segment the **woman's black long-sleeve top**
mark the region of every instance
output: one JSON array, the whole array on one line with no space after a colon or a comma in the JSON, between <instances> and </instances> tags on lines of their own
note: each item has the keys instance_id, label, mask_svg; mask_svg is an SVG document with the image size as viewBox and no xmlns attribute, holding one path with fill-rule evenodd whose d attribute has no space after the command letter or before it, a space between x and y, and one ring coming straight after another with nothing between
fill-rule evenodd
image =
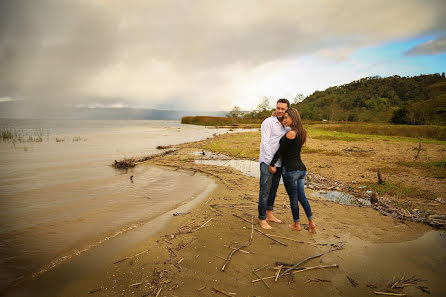
<instances>
[{"instance_id":1,"label":"woman's black long-sleeve top","mask_svg":"<svg viewBox=\"0 0 446 297\"><path fill-rule=\"evenodd\" d=\"M302 171L306 171L306 167L303 163L300 156L301 152L301 148L302 146L300 140L299 134L298 133L294 139L288 139L285 134L280 140L280 146L273 158L270 164L273 168L275 164L280 157L282 157L282 166L286 168L286 171L294 171L298 170Z\"/></svg>"}]
</instances>

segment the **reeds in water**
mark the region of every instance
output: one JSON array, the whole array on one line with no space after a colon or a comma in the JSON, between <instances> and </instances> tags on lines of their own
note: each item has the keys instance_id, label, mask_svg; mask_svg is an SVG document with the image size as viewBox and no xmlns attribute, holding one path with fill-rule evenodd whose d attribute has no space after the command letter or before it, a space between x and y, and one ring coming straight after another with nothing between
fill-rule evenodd
<instances>
[{"instance_id":1,"label":"reeds in water","mask_svg":"<svg viewBox=\"0 0 446 297\"><path fill-rule=\"evenodd\" d=\"M19 129L7 127L0 127L0 141L5 142L3 141L18 142L43 142L46 135L47 141L49 138L49 131L47 128L46 130L42 129L37 130L27 129Z\"/></svg>"}]
</instances>

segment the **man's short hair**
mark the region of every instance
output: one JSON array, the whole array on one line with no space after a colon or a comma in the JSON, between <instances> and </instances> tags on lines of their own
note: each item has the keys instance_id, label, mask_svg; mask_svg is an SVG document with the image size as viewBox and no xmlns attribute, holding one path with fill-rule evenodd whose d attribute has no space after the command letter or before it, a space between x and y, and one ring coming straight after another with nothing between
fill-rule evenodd
<instances>
[{"instance_id":1,"label":"man's short hair","mask_svg":"<svg viewBox=\"0 0 446 297\"><path fill-rule=\"evenodd\" d=\"M279 103L286 103L287 104L287 108L291 107L290 106L290 103L287 99L283 98L280 99L276 102Z\"/></svg>"}]
</instances>

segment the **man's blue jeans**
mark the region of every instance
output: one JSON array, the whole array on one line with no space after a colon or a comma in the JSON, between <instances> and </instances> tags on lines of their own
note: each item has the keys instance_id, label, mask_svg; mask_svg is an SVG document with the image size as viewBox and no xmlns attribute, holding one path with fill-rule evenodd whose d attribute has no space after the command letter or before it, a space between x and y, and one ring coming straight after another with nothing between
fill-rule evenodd
<instances>
[{"instance_id":1,"label":"man's blue jeans","mask_svg":"<svg viewBox=\"0 0 446 297\"><path fill-rule=\"evenodd\" d=\"M258 206L258 210L259 214L258 217L261 221L266 219L266 210L273 210L274 203L282 172L281 167L276 167L276 174L271 174L268 169L269 169L269 165L261 161L260 166L260 186Z\"/></svg>"},{"instance_id":2,"label":"man's blue jeans","mask_svg":"<svg viewBox=\"0 0 446 297\"><path fill-rule=\"evenodd\" d=\"M304 191L304 187L306 171L293 171L287 172L285 166L282 170L284 185L289 196L291 209L294 221L297 222L299 221L299 207L298 202L300 202L309 220L313 219L311 208L307 198Z\"/></svg>"}]
</instances>

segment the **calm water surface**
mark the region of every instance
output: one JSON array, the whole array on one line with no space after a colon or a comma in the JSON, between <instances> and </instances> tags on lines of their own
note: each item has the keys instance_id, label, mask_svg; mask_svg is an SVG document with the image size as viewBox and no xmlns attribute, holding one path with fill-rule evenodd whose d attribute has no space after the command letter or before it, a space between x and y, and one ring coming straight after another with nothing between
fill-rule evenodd
<instances>
[{"instance_id":1,"label":"calm water surface","mask_svg":"<svg viewBox=\"0 0 446 297\"><path fill-rule=\"evenodd\" d=\"M0 235L0 289L31 274L37 275L111 238L126 232L200 194L208 185L202 178L183 172L174 172L150 166L140 166L125 172L111 168L112 161L130 157L140 157L158 153L157 146L182 143L202 139L228 131L195 126L183 125L176 121L105 121L59 120L0 120L0 127L7 127L19 133L32 135L36 133L43 135L43 142L14 142L8 141L0 143ZM130 175L134 176L133 183L129 180Z\"/></svg>"}]
</instances>

